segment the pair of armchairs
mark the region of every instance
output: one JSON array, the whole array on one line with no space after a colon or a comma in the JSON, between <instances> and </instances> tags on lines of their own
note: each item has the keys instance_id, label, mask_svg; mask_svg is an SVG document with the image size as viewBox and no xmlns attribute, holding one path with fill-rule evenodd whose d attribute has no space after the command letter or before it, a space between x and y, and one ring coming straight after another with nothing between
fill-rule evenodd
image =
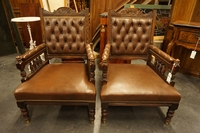
<instances>
[{"instance_id":1,"label":"pair of armchairs","mask_svg":"<svg viewBox=\"0 0 200 133\"><path fill-rule=\"evenodd\" d=\"M90 47L89 20L88 9L78 13L65 6L53 12L48 12L41 9L41 19L45 35L45 42L22 55L16 57L17 61L17 68L21 71L22 83L14 92L18 107L20 108L26 122L30 120L28 112L27 105L34 104L50 104L73 105L87 105L89 109L89 120L92 124L94 121L96 92L95 85L95 60L91 46ZM178 107L181 97L174 87L173 79L178 67L179 60L173 58L152 45L153 39L155 16L155 11L148 14L143 14L139 11L134 9L130 9L117 13L109 10L108 21L108 42L105 47L101 62L101 69L103 73L101 90L100 94L102 107L102 122L106 123L108 111L108 106L169 106L165 122L168 125L173 116L174 112ZM130 60L141 59L147 61L147 65L135 64L118 64L109 62L114 59ZM57 63L50 63L49 60L53 58L61 58L61 62ZM40 59L42 55L46 58L44 60ZM25 66L29 66L30 72L25 72L29 69ZM167 78L166 74L170 75Z\"/></svg>"}]
</instances>

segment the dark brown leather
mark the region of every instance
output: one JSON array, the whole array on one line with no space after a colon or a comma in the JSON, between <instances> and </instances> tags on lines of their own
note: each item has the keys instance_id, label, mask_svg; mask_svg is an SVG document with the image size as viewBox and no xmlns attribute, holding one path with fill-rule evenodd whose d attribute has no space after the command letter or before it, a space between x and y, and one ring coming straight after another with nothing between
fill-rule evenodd
<instances>
[{"instance_id":1,"label":"dark brown leather","mask_svg":"<svg viewBox=\"0 0 200 133\"><path fill-rule=\"evenodd\" d=\"M59 8L53 13L48 13L50 12L43 11L44 17L43 15L44 23L44 27L47 50L47 51L49 55L62 55L67 53L68 54L77 54L84 55L85 53L85 44L89 42L86 31L87 25L86 26L87 22L86 16L82 13L77 13L72 10L69 10L71 17L66 17L66 9L63 13L62 9L64 8ZM74 13L74 17L72 20L73 15Z\"/></svg>"},{"instance_id":2,"label":"dark brown leather","mask_svg":"<svg viewBox=\"0 0 200 133\"><path fill-rule=\"evenodd\" d=\"M137 17L133 17L133 15L123 17L123 13L121 16L111 16L110 24L111 24L110 30L112 31L111 33L111 37L110 42L112 46L111 53L111 54L115 55L132 54L147 54L149 44L152 43L151 40L152 22L153 18L151 12L148 16L145 14L141 14L141 15Z\"/></svg>"},{"instance_id":3,"label":"dark brown leather","mask_svg":"<svg viewBox=\"0 0 200 133\"><path fill-rule=\"evenodd\" d=\"M89 101L87 100L94 101L95 97L95 89L94 84L89 81L88 82L88 77L86 72L86 68L85 64L79 63L61 63L59 64L51 64L47 65L42 69L33 77L29 80L23 83L16 89L14 93L16 100L20 101L21 100L25 101L28 100L78 100L83 101L81 100Z\"/></svg>"},{"instance_id":4,"label":"dark brown leather","mask_svg":"<svg viewBox=\"0 0 200 133\"><path fill-rule=\"evenodd\" d=\"M178 93L176 89L168 84L159 77L150 67L146 65L136 64L109 64L108 71L107 80L108 80L107 84L103 84L101 91L101 100L105 102L108 101L112 102L113 101L117 102L118 101L122 102L123 101L147 101L168 102L179 102L181 98L180 94Z\"/></svg>"}]
</instances>

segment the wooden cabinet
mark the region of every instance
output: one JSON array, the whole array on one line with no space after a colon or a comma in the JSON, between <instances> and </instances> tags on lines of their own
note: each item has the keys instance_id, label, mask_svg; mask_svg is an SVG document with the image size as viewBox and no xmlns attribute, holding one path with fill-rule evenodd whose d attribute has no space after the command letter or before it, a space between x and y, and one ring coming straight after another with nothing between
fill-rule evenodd
<instances>
[{"instance_id":1,"label":"wooden cabinet","mask_svg":"<svg viewBox=\"0 0 200 133\"><path fill-rule=\"evenodd\" d=\"M162 50L165 51L167 50L168 45L171 40L173 36L173 27L172 23L176 21L180 21L195 22L200 22L200 11L199 6L200 8L200 0L173 0L172 4L171 13L171 17L168 29L167 29L164 40L162 47Z\"/></svg>"},{"instance_id":2,"label":"wooden cabinet","mask_svg":"<svg viewBox=\"0 0 200 133\"><path fill-rule=\"evenodd\" d=\"M180 72L195 76L200 77L200 44L196 43L198 42L198 38L200 38L200 23L194 22L180 21L176 21L172 24L174 25L174 29L173 31L174 33L172 41L169 44L167 48L167 53L172 55L175 58L179 58L181 63L180 64ZM190 58L191 53L195 48L196 50L196 55L194 59Z\"/></svg>"}]
</instances>

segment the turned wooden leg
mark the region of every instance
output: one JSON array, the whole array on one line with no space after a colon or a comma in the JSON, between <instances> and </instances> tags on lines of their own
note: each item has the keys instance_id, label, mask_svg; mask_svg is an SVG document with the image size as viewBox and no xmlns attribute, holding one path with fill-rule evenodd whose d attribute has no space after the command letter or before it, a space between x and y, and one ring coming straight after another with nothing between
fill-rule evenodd
<instances>
[{"instance_id":1,"label":"turned wooden leg","mask_svg":"<svg viewBox=\"0 0 200 133\"><path fill-rule=\"evenodd\" d=\"M108 110L108 104L107 103L103 103L102 106L102 123L104 123L105 124L107 120Z\"/></svg>"},{"instance_id":2,"label":"turned wooden leg","mask_svg":"<svg viewBox=\"0 0 200 133\"><path fill-rule=\"evenodd\" d=\"M29 113L27 107L27 105L22 102L17 102L17 104L21 111L23 118L24 116L24 121L28 124L30 121Z\"/></svg>"},{"instance_id":3,"label":"turned wooden leg","mask_svg":"<svg viewBox=\"0 0 200 133\"><path fill-rule=\"evenodd\" d=\"M89 109L89 120L91 124L94 124L95 114L95 103L89 103L88 107Z\"/></svg>"},{"instance_id":4,"label":"turned wooden leg","mask_svg":"<svg viewBox=\"0 0 200 133\"><path fill-rule=\"evenodd\" d=\"M178 104L172 104L174 105L170 106L167 112L165 120L165 124L168 125L170 124L168 123L170 123L172 118L174 115L175 111L178 107Z\"/></svg>"}]
</instances>

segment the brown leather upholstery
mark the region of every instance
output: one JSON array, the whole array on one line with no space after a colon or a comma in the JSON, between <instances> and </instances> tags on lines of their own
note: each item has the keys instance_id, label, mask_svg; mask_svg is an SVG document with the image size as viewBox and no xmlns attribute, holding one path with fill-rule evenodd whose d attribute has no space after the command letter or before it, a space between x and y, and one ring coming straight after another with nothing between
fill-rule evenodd
<instances>
[{"instance_id":1,"label":"brown leather upholstery","mask_svg":"<svg viewBox=\"0 0 200 133\"><path fill-rule=\"evenodd\" d=\"M132 101L152 101L167 102L180 101L180 95L175 89L160 78L151 68L146 65L136 64L132 65L126 64L120 65L122 64L110 64L108 68L108 73L107 78L108 82L102 86L101 96L101 100L106 101L120 101L118 102L125 101L127 102Z\"/></svg>"},{"instance_id":2,"label":"brown leather upholstery","mask_svg":"<svg viewBox=\"0 0 200 133\"><path fill-rule=\"evenodd\" d=\"M73 105L87 105L89 109L89 119L92 124L94 121L96 92L94 82L95 84L95 77L94 73L95 67L95 59L90 44L90 39L88 35L89 31L88 9L81 12L77 13L70 8L66 7L62 7L53 12L49 12L41 9L41 19L42 25L44 29L44 36L45 42L39 45L33 49L15 58L18 60L17 67L21 72L22 80L23 83L14 91L14 95L16 99L18 107L21 109L23 115L26 122L29 122L29 117L28 112L27 105L32 104L50 104ZM53 62L49 63L49 60L53 58L61 58L63 61L55 63ZM26 66L30 67L31 72L27 72ZM44 54L45 60L41 59L42 54Z\"/></svg>"},{"instance_id":3,"label":"brown leather upholstery","mask_svg":"<svg viewBox=\"0 0 200 133\"><path fill-rule=\"evenodd\" d=\"M152 45L155 19L155 11L147 14L143 14L136 9L128 9L118 13L113 11L109 11L108 16L108 42L105 47L102 57L101 67L103 72L102 79L102 84L100 96L101 96L102 108L102 122L106 124L107 116L107 110L108 106L170 106L164 123L168 124L173 116L174 112L178 107L181 96L178 92L174 87L174 75L177 71L179 60L172 57L167 54L156 47ZM145 60L148 63L144 64L122 64L108 63L112 59L124 59L128 60L141 59ZM172 77L171 81L167 81L167 73L172 72Z\"/></svg>"}]
</instances>

